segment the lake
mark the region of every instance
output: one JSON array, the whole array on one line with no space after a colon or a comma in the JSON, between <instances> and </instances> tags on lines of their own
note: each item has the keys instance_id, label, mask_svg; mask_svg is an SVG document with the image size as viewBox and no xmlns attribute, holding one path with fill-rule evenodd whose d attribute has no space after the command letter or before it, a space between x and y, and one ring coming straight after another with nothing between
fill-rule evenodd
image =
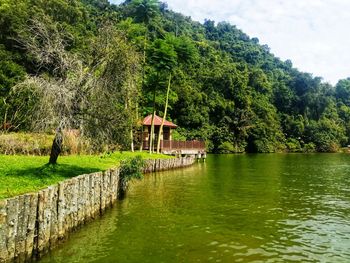
<instances>
[{"instance_id":1,"label":"lake","mask_svg":"<svg viewBox=\"0 0 350 263\"><path fill-rule=\"evenodd\" d=\"M68 240L39 262L164 262L337 262L350 262L350 154L263 154L247 155L209 155L206 163L199 163L189 168L146 175L143 180L133 183L126 198L118 203L99 219L89 223L70 235Z\"/></svg>"}]
</instances>

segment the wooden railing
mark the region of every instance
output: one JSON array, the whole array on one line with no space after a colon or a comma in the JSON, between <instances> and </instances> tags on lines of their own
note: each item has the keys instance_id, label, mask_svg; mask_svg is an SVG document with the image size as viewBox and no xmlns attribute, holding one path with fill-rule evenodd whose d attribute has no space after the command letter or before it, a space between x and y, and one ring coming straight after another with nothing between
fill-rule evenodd
<instances>
[{"instance_id":1,"label":"wooden railing","mask_svg":"<svg viewBox=\"0 0 350 263\"><path fill-rule=\"evenodd\" d=\"M194 150L205 151L205 142L196 140L190 141L173 141L167 140L163 141L162 139L160 147L161 151L170 151L189 150ZM143 149L148 150L149 148L149 141L144 141L143 144ZM158 148L155 144L154 149Z\"/></svg>"}]
</instances>

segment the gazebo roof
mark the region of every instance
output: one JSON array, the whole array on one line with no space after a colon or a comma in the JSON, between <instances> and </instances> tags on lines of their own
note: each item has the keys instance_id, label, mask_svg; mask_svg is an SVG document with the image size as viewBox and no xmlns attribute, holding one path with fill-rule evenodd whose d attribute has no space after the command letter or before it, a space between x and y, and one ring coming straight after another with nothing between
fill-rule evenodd
<instances>
[{"instance_id":1,"label":"gazebo roof","mask_svg":"<svg viewBox=\"0 0 350 263\"><path fill-rule=\"evenodd\" d=\"M152 119L152 115L147 115L149 116L145 117L142 123L145 126L151 126ZM163 118L159 117L160 116L155 115L154 120L154 126L161 126L161 125ZM177 128L177 125L169 121L165 120L164 123L164 127Z\"/></svg>"}]
</instances>

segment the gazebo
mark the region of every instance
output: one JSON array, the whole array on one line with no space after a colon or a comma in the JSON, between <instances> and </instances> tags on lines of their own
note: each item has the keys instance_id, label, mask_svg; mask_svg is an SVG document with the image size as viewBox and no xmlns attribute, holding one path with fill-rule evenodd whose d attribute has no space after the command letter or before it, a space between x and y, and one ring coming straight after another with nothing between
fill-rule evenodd
<instances>
[{"instance_id":1,"label":"gazebo","mask_svg":"<svg viewBox=\"0 0 350 263\"><path fill-rule=\"evenodd\" d=\"M145 117L142 123L143 127L143 134L142 138L143 142L143 149L149 149L149 144L151 132L152 116L153 115L147 115L149 116ZM163 127L163 131L161 135L161 141L172 141L171 130L177 128L177 125L169 121L165 120L164 123ZM154 120L154 128L155 142L155 146L158 139L159 131L163 118L159 117L160 116L155 115Z\"/></svg>"},{"instance_id":2,"label":"gazebo","mask_svg":"<svg viewBox=\"0 0 350 263\"><path fill-rule=\"evenodd\" d=\"M161 140L160 149L162 153L169 154L193 154L198 155L198 153L205 154L205 145L204 141L195 140L189 141L174 141L172 137L172 130L177 128L178 126L170 121L164 120L163 129L160 140ZM151 130L152 116L153 115L149 115L145 117L142 123L143 127L142 139L143 149L145 150L149 150L149 146ZM156 149L158 139L159 131L163 118L159 117L160 116L155 115L154 122L154 131L155 129L154 136L155 140L154 141L154 149Z\"/></svg>"}]
</instances>

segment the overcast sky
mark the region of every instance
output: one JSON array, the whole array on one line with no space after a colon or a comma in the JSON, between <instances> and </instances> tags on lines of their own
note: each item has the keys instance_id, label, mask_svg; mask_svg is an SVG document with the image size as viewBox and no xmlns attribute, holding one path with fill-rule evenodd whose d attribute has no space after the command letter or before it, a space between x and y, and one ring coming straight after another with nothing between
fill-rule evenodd
<instances>
[{"instance_id":1,"label":"overcast sky","mask_svg":"<svg viewBox=\"0 0 350 263\"><path fill-rule=\"evenodd\" d=\"M303 71L309 72L316 76L321 76L324 80L335 84L340 79L350 77L350 0L221 0L217 1L211 0L166 0L170 9L180 12L197 21L203 22L205 18L217 21L227 21L241 29L251 37L258 37L261 44L267 44L275 55L283 60L290 59L295 67ZM114 3L120 3L120 0L109 0Z\"/></svg>"}]
</instances>

